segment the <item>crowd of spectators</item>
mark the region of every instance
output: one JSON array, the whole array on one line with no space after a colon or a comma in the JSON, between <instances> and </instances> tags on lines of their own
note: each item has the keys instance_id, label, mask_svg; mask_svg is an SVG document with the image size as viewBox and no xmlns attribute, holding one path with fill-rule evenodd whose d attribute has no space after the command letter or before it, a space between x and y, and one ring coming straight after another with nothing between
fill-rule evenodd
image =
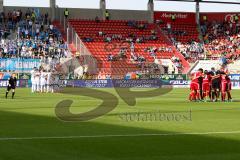
<instances>
[{"instance_id":1,"label":"crowd of spectators","mask_svg":"<svg viewBox=\"0 0 240 160\"><path fill-rule=\"evenodd\" d=\"M146 61L146 58L142 55L137 52L149 52L150 55L154 57L156 53L157 52L171 51L171 48L162 47L157 49L155 52L155 50L150 47L148 47L152 49L148 50L146 50L140 51L136 49L135 48L135 44L144 43L150 41L154 41L158 40L157 32L155 30L151 30L151 33L148 35L138 35L135 33L129 33L126 37L119 33L117 34L109 34L100 30L97 34L98 37L102 37L104 42L109 43L115 42L126 43L126 47L119 47L119 53L114 55L115 54L109 53L107 55L107 61L119 61L117 60L127 59L127 52L130 51L130 60L135 63L142 68L143 68ZM126 25L132 28L142 31L148 29L148 25L144 23L138 23L135 21L130 21L126 22ZM90 37L84 37L83 41L86 42L90 42L94 41L94 39ZM99 23L100 21L98 17L97 18L96 16L95 21Z\"/></svg>"},{"instance_id":2,"label":"crowd of spectators","mask_svg":"<svg viewBox=\"0 0 240 160\"><path fill-rule=\"evenodd\" d=\"M213 21L215 22L205 22L205 23L201 25L201 30L203 34L203 39L205 44L205 48L206 54L210 57L217 57L226 56L228 59L233 60L240 59L239 57L240 51L240 22L238 21L233 22L229 21L219 22Z\"/></svg>"},{"instance_id":3,"label":"crowd of spectators","mask_svg":"<svg viewBox=\"0 0 240 160\"><path fill-rule=\"evenodd\" d=\"M171 58L171 60L175 66L179 69L182 69L183 65L182 67L182 62L181 61L178 57L174 56Z\"/></svg>"},{"instance_id":4,"label":"crowd of spectators","mask_svg":"<svg viewBox=\"0 0 240 160\"><path fill-rule=\"evenodd\" d=\"M174 40L173 39L174 44L180 53L184 56L187 61L192 62L197 61L195 60L203 59L204 57L204 48L203 44L199 43L201 42L192 41L188 41L190 42L183 44L185 43L178 42Z\"/></svg>"},{"instance_id":5,"label":"crowd of spectators","mask_svg":"<svg viewBox=\"0 0 240 160\"><path fill-rule=\"evenodd\" d=\"M218 22L216 21L211 22L205 21L201 26L201 31L203 39L203 43L197 42L193 40L189 40L188 43L182 43L178 41L177 42L175 38L171 38L172 41L181 54L190 62L195 62L196 60L203 59L216 59L220 58L224 56L225 57L229 60L236 60L240 59L240 22L238 21L231 22L231 21ZM170 30L172 26L168 26L165 30ZM186 31L182 31L177 33L178 34L182 33L186 33ZM171 34L176 34L176 33L171 31Z\"/></svg>"},{"instance_id":6,"label":"crowd of spectators","mask_svg":"<svg viewBox=\"0 0 240 160\"><path fill-rule=\"evenodd\" d=\"M2 12L0 21L2 22L2 26L5 30L9 30L10 34L14 34L16 37L10 38L1 34L0 53L0 58L13 58L17 57L24 58L43 58L45 59L49 57L56 58L67 57L69 54L67 43L64 42L59 31L54 26L49 20L48 13L44 14L40 14L39 10L32 10L28 9L24 15L21 10L14 10L10 12L6 15Z\"/></svg>"}]
</instances>

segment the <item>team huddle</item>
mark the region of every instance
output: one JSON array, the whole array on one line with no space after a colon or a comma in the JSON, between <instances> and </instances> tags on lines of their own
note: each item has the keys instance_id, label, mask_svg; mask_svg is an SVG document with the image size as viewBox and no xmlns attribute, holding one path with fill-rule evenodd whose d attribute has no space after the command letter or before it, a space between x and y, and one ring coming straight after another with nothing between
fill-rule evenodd
<instances>
[{"instance_id":1,"label":"team huddle","mask_svg":"<svg viewBox=\"0 0 240 160\"><path fill-rule=\"evenodd\" d=\"M57 76L51 72L47 72L44 70L42 70L34 68L35 69L31 71L31 77L32 89L32 93L38 92L39 93L48 93L48 92L52 93L58 89L58 76Z\"/></svg>"},{"instance_id":2,"label":"team huddle","mask_svg":"<svg viewBox=\"0 0 240 160\"><path fill-rule=\"evenodd\" d=\"M228 71L226 67L222 66L220 70L215 71L213 67L210 71L205 70L204 72L202 68L201 68L190 76L191 78L190 89L191 91L189 96L189 100L192 101L207 101L208 98L210 101L214 101L216 102L220 100L220 97L222 102L226 101L226 96L228 101L232 101L231 90L231 80L228 75Z\"/></svg>"}]
</instances>

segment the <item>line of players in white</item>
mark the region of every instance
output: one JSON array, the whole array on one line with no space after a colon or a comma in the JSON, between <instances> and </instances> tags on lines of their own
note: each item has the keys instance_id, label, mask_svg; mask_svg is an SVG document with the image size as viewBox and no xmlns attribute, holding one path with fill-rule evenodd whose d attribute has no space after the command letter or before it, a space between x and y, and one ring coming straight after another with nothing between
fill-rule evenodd
<instances>
[{"instance_id":1,"label":"line of players in white","mask_svg":"<svg viewBox=\"0 0 240 160\"><path fill-rule=\"evenodd\" d=\"M32 89L32 93L38 92L41 93L52 93L58 90L58 84L59 76L56 75L51 72L47 72L43 70L41 70L34 68L31 72L31 77Z\"/></svg>"}]
</instances>

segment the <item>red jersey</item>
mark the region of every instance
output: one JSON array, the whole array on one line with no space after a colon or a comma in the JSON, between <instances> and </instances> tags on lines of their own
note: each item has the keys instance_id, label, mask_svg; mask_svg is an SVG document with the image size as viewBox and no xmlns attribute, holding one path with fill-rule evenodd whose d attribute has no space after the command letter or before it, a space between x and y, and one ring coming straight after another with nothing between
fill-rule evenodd
<instances>
[{"instance_id":1,"label":"red jersey","mask_svg":"<svg viewBox=\"0 0 240 160\"><path fill-rule=\"evenodd\" d=\"M227 83L228 82L227 77L227 75L221 75L221 83Z\"/></svg>"},{"instance_id":2,"label":"red jersey","mask_svg":"<svg viewBox=\"0 0 240 160\"><path fill-rule=\"evenodd\" d=\"M203 79L203 83L210 83L211 79L210 75L205 75Z\"/></svg>"},{"instance_id":3,"label":"red jersey","mask_svg":"<svg viewBox=\"0 0 240 160\"><path fill-rule=\"evenodd\" d=\"M198 71L198 72L193 73L192 80L192 82L198 83L198 79L201 75L202 77L202 73Z\"/></svg>"}]
</instances>

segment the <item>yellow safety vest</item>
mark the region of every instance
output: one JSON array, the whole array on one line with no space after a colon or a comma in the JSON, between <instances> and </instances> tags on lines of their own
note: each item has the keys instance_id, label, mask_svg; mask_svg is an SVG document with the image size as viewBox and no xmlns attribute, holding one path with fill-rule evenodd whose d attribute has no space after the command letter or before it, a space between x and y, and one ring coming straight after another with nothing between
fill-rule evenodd
<instances>
[{"instance_id":1,"label":"yellow safety vest","mask_svg":"<svg viewBox=\"0 0 240 160\"><path fill-rule=\"evenodd\" d=\"M203 16L203 20L206 21L207 20L207 16Z\"/></svg>"},{"instance_id":2,"label":"yellow safety vest","mask_svg":"<svg viewBox=\"0 0 240 160\"><path fill-rule=\"evenodd\" d=\"M240 18L236 15L234 18L235 21L238 21L239 19Z\"/></svg>"},{"instance_id":3,"label":"yellow safety vest","mask_svg":"<svg viewBox=\"0 0 240 160\"><path fill-rule=\"evenodd\" d=\"M64 14L66 16L70 15L69 14L69 11L65 11Z\"/></svg>"},{"instance_id":4,"label":"yellow safety vest","mask_svg":"<svg viewBox=\"0 0 240 160\"><path fill-rule=\"evenodd\" d=\"M109 17L109 13L107 11L105 14L106 17Z\"/></svg>"},{"instance_id":5,"label":"yellow safety vest","mask_svg":"<svg viewBox=\"0 0 240 160\"><path fill-rule=\"evenodd\" d=\"M171 17L172 20L175 20L176 18L175 14L174 16L173 14Z\"/></svg>"}]
</instances>

